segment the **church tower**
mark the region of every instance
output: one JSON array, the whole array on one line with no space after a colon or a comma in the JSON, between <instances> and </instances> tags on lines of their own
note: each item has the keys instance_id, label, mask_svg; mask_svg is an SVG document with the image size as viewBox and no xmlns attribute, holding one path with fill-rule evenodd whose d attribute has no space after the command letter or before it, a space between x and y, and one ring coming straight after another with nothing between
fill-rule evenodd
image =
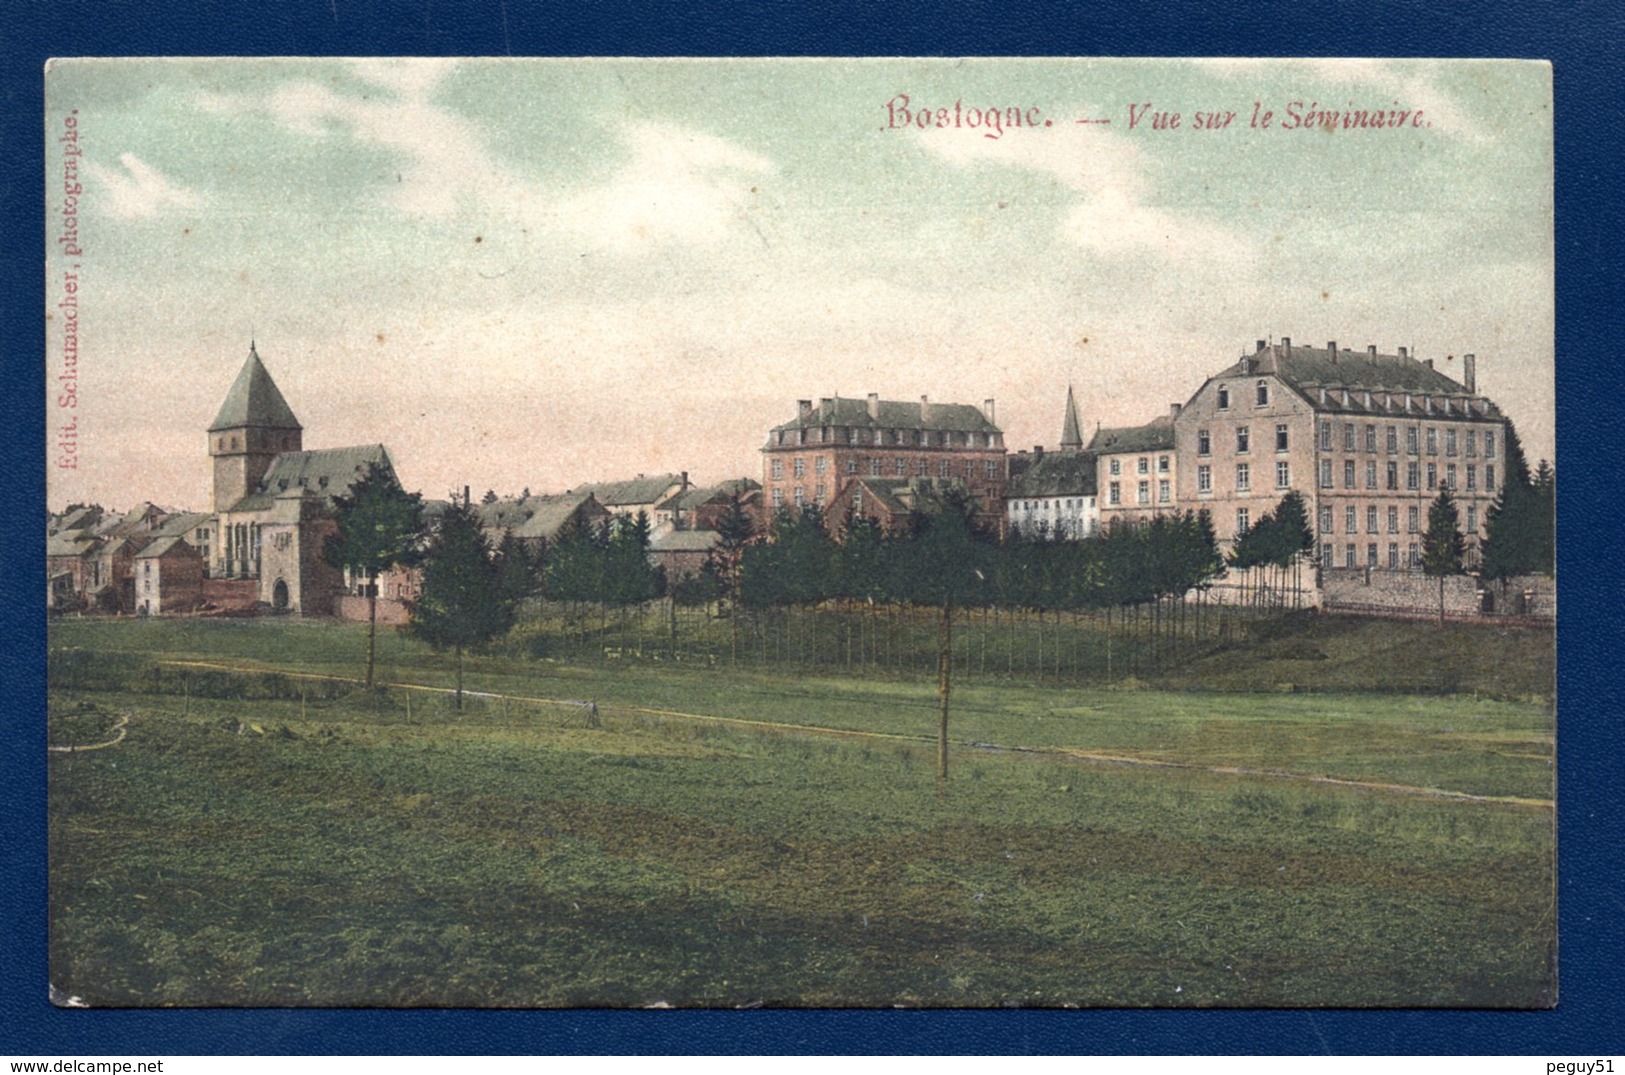
<instances>
[{"instance_id":1,"label":"church tower","mask_svg":"<svg viewBox=\"0 0 1625 1075\"><path fill-rule=\"evenodd\" d=\"M1072 388L1069 384L1067 392L1063 428L1060 446L1063 452L1075 453L1082 450L1083 443L1079 418Z\"/></svg>"},{"instance_id":2,"label":"church tower","mask_svg":"<svg viewBox=\"0 0 1625 1075\"><path fill-rule=\"evenodd\" d=\"M214 464L214 511L228 511L237 501L257 489L276 456L284 452L302 450L302 428L262 362L252 342L249 356L229 391L219 413L208 428L209 452Z\"/></svg>"}]
</instances>

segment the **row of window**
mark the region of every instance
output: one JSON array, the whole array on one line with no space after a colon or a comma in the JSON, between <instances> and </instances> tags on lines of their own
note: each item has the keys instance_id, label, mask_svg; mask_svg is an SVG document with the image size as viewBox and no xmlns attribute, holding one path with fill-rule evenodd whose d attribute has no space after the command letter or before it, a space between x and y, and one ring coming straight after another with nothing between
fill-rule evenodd
<instances>
[{"instance_id":1,"label":"row of window","mask_svg":"<svg viewBox=\"0 0 1625 1075\"><path fill-rule=\"evenodd\" d=\"M1036 511L1052 512L1058 510L1075 513L1083 509L1086 503L1086 498L1067 498L1059 500L1044 499L1038 500L1010 501L1011 508L1030 514Z\"/></svg>"},{"instance_id":2,"label":"row of window","mask_svg":"<svg viewBox=\"0 0 1625 1075\"><path fill-rule=\"evenodd\" d=\"M1237 426L1235 430L1236 454L1249 454L1251 445L1250 426ZM1275 425L1275 451L1284 452L1289 451L1289 426L1283 423ZM1197 455L1202 456L1211 455L1212 442L1210 430L1204 428L1197 431Z\"/></svg>"},{"instance_id":3,"label":"row of window","mask_svg":"<svg viewBox=\"0 0 1625 1075\"><path fill-rule=\"evenodd\" d=\"M1421 554L1419 542L1412 541L1407 544L1404 555L1404 566L1414 569L1421 567ZM1386 566L1388 570L1400 570L1402 566L1399 542L1388 542L1386 550ZM1351 542L1345 545L1341 566L1352 569L1362 566L1358 559L1357 545ZM1363 566L1377 570L1382 566L1379 562L1379 545L1375 542L1368 542L1365 547L1365 561ZM1322 543L1321 548L1321 564L1327 567L1339 567L1333 543Z\"/></svg>"},{"instance_id":4,"label":"row of window","mask_svg":"<svg viewBox=\"0 0 1625 1075\"><path fill-rule=\"evenodd\" d=\"M1157 457L1157 473L1162 474L1170 473L1171 467L1171 459L1169 455L1164 454ZM1136 473L1143 475L1150 473L1150 459L1146 455L1136 458ZM1122 460L1113 456L1108 463L1109 472L1113 477L1122 474Z\"/></svg>"},{"instance_id":5,"label":"row of window","mask_svg":"<svg viewBox=\"0 0 1625 1075\"><path fill-rule=\"evenodd\" d=\"M1463 431L1447 426L1443 431L1444 455L1458 456L1458 446L1464 446L1464 454L1469 457L1478 457L1481 443L1483 456L1493 457L1495 453L1495 431L1470 429ZM1414 425L1405 427L1405 452L1410 455L1421 455L1423 446L1427 455L1440 455L1440 429L1429 425L1424 429ZM1378 452L1378 425L1366 424L1363 428L1363 437L1354 423L1342 423L1342 450L1353 452L1362 449L1370 454ZM1399 427L1391 424L1384 427L1383 446L1388 454L1399 454ZM1322 419L1319 425L1319 444L1322 451L1330 451L1333 447L1333 422Z\"/></svg>"},{"instance_id":6,"label":"row of window","mask_svg":"<svg viewBox=\"0 0 1625 1075\"><path fill-rule=\"evenodd\" d=\"M1388 505L1385 509L1373 504L1364 507L1364 532L1370 534L1382 532L1396 534L1400 532L1400 505ZM1343 510L1343 532L1349 534L1360 533L1361 511L1356 505L1346 505ZM1421 513L1419 505L1405 505L1405 533L1414 534L1421 532ZM1322 534L1335 534L1336 513L1333 507L1322 505L1319 511L1318 524ZM1465 510L1465 533L1477 533L1480 514L1477 505L1468 505Z\"/></svg>"},{"instance_id":7,"label":"row of window","mask_svg":"<svg viewBox=\"0 0 1625 1075\"><path fill-rule=\"evenodd\" d=\"M1270 386L1267 380L1259 379L1254 386L1254 398L1255 406L1267 406L1270 401ZM1221 385L1217 391L1217 406L1219 410L1229 410L1231 405L1231 393L1228 385Z\"/></svg>"},{"instance_id":8,"label":"row of window","mask_svg":"<svg viewBox=\"0 0 1625 1075\"><path fill-rule=\"evenodd\" d=\"M1438 464L1430 462L1424 465L1416 461L1405 463L1405 489L1409 491L1435 490L1441 487L1441 473ZM1381 488L1391 491L1400 489L1399 464L1391 460L1383 467ZM1349 489L1359 488L1357 462L1352 459L1344 459L1342 469L1342 488ZM1370 490L1379 489L1379 471L1377 461L1368 459L1363 466L1363 488ZM1322 459L1319 463L1319 484L1321 488L1334 489L1334 460ZM1478 464L1465 464L1465 489L1470 492L1479 490L1480 468ZM1445 464L1442 476L1442 487L1453 491L1458 488L1458 464ZM1484 464L1482 468L1483 490L1493 492L1496 488L1496 469L1494 464Z\"/></svg>"},{"instance_id":9,"label":"row of window","mask_svg":"<svg viewBox=\"0 0 1625 1075\"><path fill-rule=\"evenodd\" d=\"M1234 488L1236 492L1250 492L1252 474L1251 463L1236 463L1235 468ZM1199 494L1211 495L1213 491L1212 465L1202 464L1197 467L1197 490ZM1275 462L1275 489L1280 490L1287 490L1291 488L1291 479L1290 464L1285 460Z\"/></svg>"},{"instance_id":10,"label":"row of window","mask_svg":"<svg viewBox=\"0 0 1625 1075\"><path fill-rule=\"evenodd\" d=\"M989 459L981 461L980 469L976 460L964 461L962 474L967 479L975 479L979 468L985 479L996 479L999 474L998 460ZM956 460L941 459L936 461L936 470L939 476L945 478L955 476ZM886 471L885 460L877 456L868 459L868 474L872 477L882 477ZM907 457L897 457L892 460L891 471L898 477L908 477L910 472ZM797 456L791 462L790 472L795 479L805 478L807 472L806 459ZM831 470L829 457L818 456L813 459L813 470L816 476L824 476ZM775 480L783 480L787 471L783 459L772 459L770 465L771 477ZM918 458L914 469L917 476L929 476L933 470L931 458ZM860 472L860 460L852 456L846 460L846 474L853 477Z\"/></svg>"},{"instance_id":11,"label":"row of window","mask_svg":"<svg viewBox=\"0 0 1625 1075\"><path fill-rule=\"evenodd\" d=\"M1150 483L1147 479L1137 482L1136 493L1136 505L1148 505L1152 504ZM1111 481L1108 486L1107 503L1112 506L1119 506L1123 503L1122 496L1121 481ZM1157 504L1168 504L1172 502L1170 480L1163 479L1157 482Z\"/></svg>"}]
</instances>

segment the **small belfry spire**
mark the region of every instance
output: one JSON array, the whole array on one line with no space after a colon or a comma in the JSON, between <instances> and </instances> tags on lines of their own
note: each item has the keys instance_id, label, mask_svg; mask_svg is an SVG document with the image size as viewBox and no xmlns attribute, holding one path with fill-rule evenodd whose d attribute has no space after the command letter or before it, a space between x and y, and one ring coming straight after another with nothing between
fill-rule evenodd
<instances>
[{"instance_id":1,"label":"small belfry spire","mask_svg":"<svg viewBox=\"0 0 1625 1075\"><path fill-rule=\"evenodd\" d=\"M1069 383L1067 391L1061 446L1062 451L1081 451L1083 446L1080 421L1072 387Z\"/></svg>"}]
</instances>

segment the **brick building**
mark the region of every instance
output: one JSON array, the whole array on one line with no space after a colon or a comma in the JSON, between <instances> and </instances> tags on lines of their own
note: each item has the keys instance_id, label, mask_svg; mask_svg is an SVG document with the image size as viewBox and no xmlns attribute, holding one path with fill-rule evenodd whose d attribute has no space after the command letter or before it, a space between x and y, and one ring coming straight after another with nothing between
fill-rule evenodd
<instances>
[{"instance_id":1,"label":"brick building","mask_svg":"<svg viewBox=\"0 0 1625 1075\"><path fill-rule=\"evenodd\" d=\"M1373 345L1361 353L1329 343L1326 348L1298 347L1285 337L1277 345L1258 340L1253 351L1206 381L1174 419L1178 476L1176 502L1182 507L1209 509L1220 543L1228 543L1292 489L1308 502L1324 568L1339 570L1402 570L1418 566L1428 507L1443 486L1457 501L1471 565L1483 538L1486 514L1504 479L1505 423L1497 407L1477 392L1475 356L1465 355L1460 383L1401 349L1394 355L1379 354Z\"/></svg>"},{"instance_id":2,"label":"brick building","mask_svg":"<svg viewBox=\"0 0 1625 1075\"><path fill-rule=\"evenodd\" d=\"M895 483L918 479L959 483L975 501L981 521L995 530L1001 527L1008 473L1003 433L995 423L993 401L987 399L983 408L951 403L882 401L873 393L866 400L823 398L816 406L809 400L798 401L797 417L772 429L762 450L765 505L769 513L805 506L819 506L831 523L849 513L847 486L858 479Z\"/></svg>"}]
</instances>

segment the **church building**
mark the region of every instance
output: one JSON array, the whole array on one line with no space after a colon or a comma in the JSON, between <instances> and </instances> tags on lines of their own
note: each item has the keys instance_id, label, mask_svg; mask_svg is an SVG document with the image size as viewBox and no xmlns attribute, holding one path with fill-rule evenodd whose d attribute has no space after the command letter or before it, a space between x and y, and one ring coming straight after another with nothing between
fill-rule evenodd
<instances>
[{"instance_id":1,"label":"church building","mask_svg":"<svg viewBox=\"0 0 1625 1075\"><path fill-rule=\"evenodd\" d=\"M329 614L343 589L343 574L326 563L322 552L328 536L335 532L334 499L347 493L372 465L393 476L393 463L382 444L313 450L302 448L302 427L252 345L247 359L208 430L208 450L213 463L213 522L200 545L208 576L204 594L234 604L257 603L275 610L313 615Z\"/></svg>"}]
</instances>

